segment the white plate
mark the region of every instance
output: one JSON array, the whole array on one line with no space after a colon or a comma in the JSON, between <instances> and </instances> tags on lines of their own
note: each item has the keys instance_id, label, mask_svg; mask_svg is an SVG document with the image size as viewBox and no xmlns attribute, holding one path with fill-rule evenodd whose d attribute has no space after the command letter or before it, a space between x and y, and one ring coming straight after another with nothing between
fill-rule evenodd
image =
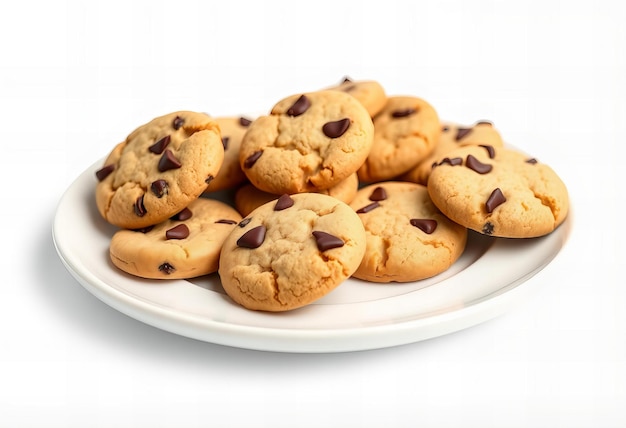
<instances>
[{"instance_id":1,"label":"white plate","mask_svg":"<svg viewBox=\"0 0 626 428\"><path fill-rule=\"evenodd\" d=\"M58 206L53 226L53 238L58 254L69 271L84 287L108 305L136 319L169 332L213 343L250 349L287 352L339 352L372 349L411 343L457 331L490 319L504 312L523 298L535 287L542 285L537 281L525 282L543 268L557 255L567 239L571 225L571 217L550 235L534 239L497 239L471 232L465 253L449 270L431 279L405 284L375 284L353 279L347 280L328 295L307 307L284 313L266 313L247 310L232 302L222 291L217 273L191 281L179 280L156 281L139 279L126 274L113 266L108 257L109 240L116 229L101 218L95 206L94 190L96 183L95 172L103 163L98 161L77 178L63 196Z\"/></svg>"}]
</instances>

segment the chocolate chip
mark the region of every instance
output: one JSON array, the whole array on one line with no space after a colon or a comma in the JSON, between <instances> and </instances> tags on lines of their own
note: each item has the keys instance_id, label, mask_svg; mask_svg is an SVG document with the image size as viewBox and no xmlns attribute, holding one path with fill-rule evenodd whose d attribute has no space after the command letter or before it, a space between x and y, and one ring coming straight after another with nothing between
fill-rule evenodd
<instances>
[{"instance_id":1,"label":"chocolate chip","mask_svg":"<svg viewBox=\"0 0 626 428\"><path fill-rule=\"evenodd\" d=\"M418 228L427 234L432 234L435 230L437 227L437 221L432 219L410 219L410 224Z\"/></svg>"},{"instance_id":2,"label":"chocolate chip","mask_svg":"<svg viewBox=\"0 0 626 428\"><path fill-rule=\"evenodd\" d=\"M151 225L146 227L137 229L131 229L136 232L145 233L143 234L150 232L154 227L154 225Z\"/></svg>"},{"instance_id":3,"label":"chocolate chip","mask_svg":"<svg viewBox=\"0 0 626 428\"><path fill-rule=\"evenodd\" d=\"M402 118L407 117L417 112L415 109L411 108L408 108L400 110L396 110L391 113L392 118Z\"/></svg>"},{"instance_id":4,"label":"chocolate chip","mask_svg":"<svg viewBox=\"0 0 626 428\"><path fill-rule=\"evenodd\" d=\"M482 233L488 235L492 235L494 230L494 225L491 223L490 222L486 222L483 227L482 229Z\"/></svg>"},{"instance_id":5,"label":"chocolate chip","mask_svg":"<svg viewBox=\"0 0 626 428\"><path fill-rule=\"evenodd\" d=\"M450 127L445 125L443 127L442 125L441 131L444 132L448 132L450 129Z\"/></svg>"},{"instance_id":6,"label":"chocolate chip","mask_svg":"<svg viewBox=\"0 0 626 428\"><path fill-rule=\"evenodd\" d=\"M227 150L228 148L229 141L229 137L225 136L224 138L223 136L221 140L223 145L224 150Z\"/></svg>"},{"instance_id":7,"label":"chocolate chip","mask_svg":"<svg viewBox=\"0 0 626 428\"><path fill-rule=\"evenodd\" d=\"M369 197L370 200L375 201L379 201L387 199L387 195L385 190L384 188L379 186L375 188Z\"/></svg>"},{"instance_id":8,"label":"chocolate chip","mask_svg":"<svg viewBox=\"0 0 626 428\"><path fill-rule=\"evenodd\" d=\"M288 208L294 205L294 200L287 194L282 194L278 199L274 207L274 211L280 211Z\"/></svg>"},{"instance_id":9,"label":"chocolate chip","mask_svg":"<svg viewBox=\"0 0 626 428\"><path fill-rule=\"evenodd\" d=\"M237 241L237 246L244 248L248 248L252 249L257 248L262 244L265 238L266 230L265 226L261 225L247 231Z\"/></svg>"},{"instance_id":10,"label":"chocolate chip","mask_svg":"<svg viewBox=\"0 0 626 428\"><path fill-rule=\"evenodd\" d=\"M174 155L172 151L168 149L166 149L159 161L158 165L158 169L161 173L168 170L180 168L182 165L178 159Z\"/></svg>"},{"instance_id":11,"label":"chocolate chip","mask_svg":"<svg viewBox=\"0 0 626 428\"><path fill-rule=\"evenodd\" d=\"M161 179L154 181L151 185L151 191L159 198L163 197L168 191L168 184L166 180Z\"/></svg>"},{"instance_id":12,"label":"chocolate chip","mask_svg":"<svg viewBox=\"0 0 626 428\"><path fill-rule=\"evenodd\" d=\"M301 95L297 100L287 111L288 116L296 117L302 114L307 111L311 104L309 100L305 95Z\"/></svg>"},{"instance_id":13,"label":"chocolate chip","mask_svg":"<svg viewBox=\"0 0 626 428\"><path fill-rule=\"evenodd\" d=\"M224 224L230 224L232 225L237 224L237 221L228 219L220 219L216 221L215 222L215 223Z\"/></svg>"},{"instance_id":14,"label":"chocolate chip","mask_svg":"<svg viewBox=\"0 0 626 428\"><path fill-rule=\"evenodd\" d=\"M99 181L103 181L106 177L114 171L115 167L113 164L109 164L98 170L95 174L97 178Z\"/></svg>"},{"instance_id":15,"label":"chocolate chip","mask_svg":"<svg viewBox=\"0 0 626 428\"><path fill-rule=\"evenodd\" d=\"M328 233L321 231L313 231L312 234L314 235L318 249L323 252L330 249L341 247L345 244L343 241L337 237Z\"/></svg>"},{"instance_id":16,"label":"chocolate chip","mask_svg":"<svg viewBox=\"0 0 626 428\"><path fill-rule=\"evenodd\" d=\"M188 208L184 208L183 210L171 217L170 218L171 220L176 221L183 221L187 220L191 218L193 214L192 211Z\"/></svg>"},{"instance_id":17,"label":"chocolate chip","mask_svg":"<svg viewBox=\"0 0 626 428\"><path fill-rule=\"evenodd\" d=\"M433 167L442 165L447 164L453 166L457 166L462 165L463 161L461 157L450 158L446 157L441 161L437 164L433 164Z\"/></svg>"},{"instance_id":18,"label":"chocolate chip","mask_svg":"<svg viewBox=\"0 0 626 428\"><path fill-rule=\"evenodd\" d=\"M242 228L248 225L252 219L253 218L245 218L237 225Z\"/></svg>"},{"instance_id":19,"label":"chocolate chip","mask_svg":"<svg viewBox=\"0 0 626 428\"><path fill-rule=\"evenodd\" d=\"M477 158L470 154L466 159L465 164L467 167L480 174L484 174L488 173L493 169L492 165L480 162Z\"/></svg>"},{"instance_id":20,"label":"chocolate chip","mask_svg":"<svg viewBox=\"0 0 626 428\"><path fill-rule=\"evenodd\" d=\"M180 224L166 231L166 239L171 240L169 239L174 239L178 240L180 239L184 239L188 237L190 232L189 231L188 227L184 224Z\"/></svg>"},{"instance_id":21,"label":"chocolate chip","mask_svg":"<svg viewBox=\"0 0 626 428\"><path fill-rule=\"evenodd\" d=\"M176 116L174 120L172 125L175 130L177 130L181 128L185 122L184 119L178 116Z\"/></svg>"},{"instance_id":22,"label":"chocolate chip","mask_svg":"<svg viewBox=\"0 0 626 428\"><path fill-rule=\"evenodd\" d=\"M328 122L324 124L322 129L325 135L330 138L337 138L341 136L346 132L349 127L351 122L349 118L345 118L340 120L332 122Z\"/></svg>"},{"instance_id":23,"label":"chocolate chip","mask_svg":"<svg viewBox=\"0 0 626 428\"><path fill-rule=\"evenodd\" d=\"M165 149L169 144L171 140L171 138L169 135L162 138L149 147L149 151L156 154L162 154Z\"/></svg>"},{"instance_id":24,"label":"chocolate chip","mask_svg":"<svg viewBox=\"0 0 626 428\"><path fill-rule=\"evenodd\" d=\"M344 76L344 77L341 83L343 84L344 83L348 83L354 81L348 76Z\"/></svg>"},{"instance_id":25,"label":"chocolate chip","mask_svg":"<svg viewBox=\"0 0 626 428\"><path fill-rule=\"evenodd\" d=\"M240 117L239 120L240 125L244 127L248 127L252 122L251 120L244 117Z\"/></svg>"},{"instance_id":26,"label":"chocolate chip","mask_svg":"<svg viewBox=\"0 0 626 428\"><path fill-rule=\"evenodd\" d=\"M527 160L524 162L531 164L536 164L538 163L537 159L533 158L531 158Z\"/></svg>"},{"instance_id":27,"label":"chocolate chip","mask_svg":"<svg viewBox=\"0 0 626 428\"><path fill-rule=\"evenodd\" d=\"M493 122L492 122L488 120L480 120L476 122L475 121L475 125L486 125L493 126Z\"/></svg>"},{"instance_id":28,"label":"chocolate chip","mask_svg":"<svg viewBox=\"0 0 626 428\"><path fill-rule=\"evenodd\" d=\"M455 137L455 140L458 141L460 140L469 134L472 130L472 128L458 128L457 133Z\"/></svg>"},{"instance_id":29,"label":"chocolate chip","mask_svg":"<svg viewBox=\"0 0 626 428\"><path fill-rule=\"evenodd\" d=\"M485 205L488 213L493 213L494 209L506 201L506 199L502 192L499 188L496 188L491 194L488 199Z\"/></svg>"},{"instance_id":30,"label":"chocolate chip","mask_svg":"<svg viewBox=\"0 0 626 428\"><path fill-rule=\"evenodd\" d=\"M172 265L166 262L165 262L158 267L158 270L166 274L170 274L176 270Z\"/></svg>"},{"instance_id":31,"label":"chocolate chip","mask_svg":"<svg viewBox=\"0 0 626 428\"><path fill-rule=\"evenodd\" d=\"M207 185L209 184L213 181L214 177L213 175L210 175L204 180Z\"/></svg>"},{"instance_id":32,"label":"chocolate chip","mask_svg":"<svg viewBox=\"0 0 626 428\"><path fill-rule=\"evenodd\" d=\"M495 150L493 146L489 145L480 145L480 147L482 147L486 149L489 156L492 160L495 156Z\"/></svg>"},{"instance_id":33,"label":"chocolate chip","mask_svg":"<svg viewBox=\"0 0 626 428\"><path fill-rule=\"evenodd\" d=\"M261 156L264 152L261 150L259 150L250 155L244 162L243 166L247 169L251 168Z\"/></svg>"},{"instance_id":34,"label":"chocolate chip","mask_svg":"<svg viewBox=\"0 0 626 428\"><path fill-rule=\"evenodd\" d=\"M144 195L141 195L141 196L137 198L133 207L134 211L137 216L142 217L147 213L146 209L144 205Z\"/></svg>"},{"instance_id":35,"label":"chocolate chip","mask_svg":"<svg viewBox=\"0 0 626 428\"><path fill-rule=\"evenodd\" d=\"M363 213L367 213L375 209L381 205L377 202L373 202L357 210L356 213L360 213L359 214Z\"/></svg>"}]
</instances>

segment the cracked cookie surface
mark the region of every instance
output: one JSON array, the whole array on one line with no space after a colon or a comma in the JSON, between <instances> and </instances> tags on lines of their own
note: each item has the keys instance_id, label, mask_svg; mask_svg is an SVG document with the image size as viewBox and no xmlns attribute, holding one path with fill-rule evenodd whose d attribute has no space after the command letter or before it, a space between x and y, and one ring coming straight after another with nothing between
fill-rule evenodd
<instances>
[{"instance_id":1,"label":"cracked cookie surface","mask_svg":"<svg viewBox=\"0 0 626 428\"><path fill-rule=\"evenodd\" d=\"M284 195L255 209L235 227L223 244L219 264L219 273L224 290L236 302L249 309L278 312L295 309L306 305L324 296L337 287L355 271L362 259L365 249L365 231L357 215L350 206L330 196L313 193L302 193L289 196Z\"/></svg>"},{"instance_id":2,"label":"cracked cookie surface","mask_svg":"<svg viewBox=\"0 0 626 428\"><path fill-rule=\"evenodd\" d=\"M408 182L386 181L361 188L350 205L359 216L366 230L366 252L359 267L353 276L364 280L383 283L416 281L434 276L448 269L462 254L467 240L467 229L451 221L440 212L431 201L425 186Z\"/></svg>"},{"instance_id":3,"label":"cracked cookie surface","mask_svg":"<svg viewBox=\"0 0 626 428\"><path fill-rule=\"evenodd\" d=\"M98 180L95 193L98 210L105 220L114 225L129 229L137 229L160 223L181 210L202 194L207 185L218 172L223 162L224 152L218 125L206 114L187 111L178 111L156 118L133 131L125 140L114 148L96 174Z\"/></svg>"},{"instance_id":4,"label":"cracked cookie surface","mask_svg":"<svg viewBox=\"0 0 626 428\"><path fill-rule=\"evenodd\" d=\"M109 253L111 260L119 269L136 276L154 279L180 279L197 277L217 271L219 255L223 241L242 218L234 208L218 200L200 197L170 219L143 230L121 230L115 233L111 240Z\"/></svg>"},{"instance_id":5,"label":"cracked cookie surface","mask_svg":"<svg viewBox=\"0 0 626 428\"><path fill-rule=\"evenodd\" d=\"M368 155L373 141L373 123L366 109L353 97L340 91L326 90L293 95L278 102L268 115L259 117L251 124L242 141L240 151L240 164L249 181L259 189L273 194L313 192L331 188L358 170Z\"/></svg>"},{"instance_id":6,"label":"cracked cookie surface","mask_svg":"<svg viewBox=\"0 0 626 428\"><path fill-rule=\"evenodd\" d=\"M552 168L529 155L510 148L496 148L487 145L463 147L450 152L436 163L429 176L427 187L433 202L444 214L454 221L470 229L486 235L509 238L531 238L545 235L551 232L565 220L569 211L569 200L567 188L562 180Z\"/></svg>"}]
</instances>

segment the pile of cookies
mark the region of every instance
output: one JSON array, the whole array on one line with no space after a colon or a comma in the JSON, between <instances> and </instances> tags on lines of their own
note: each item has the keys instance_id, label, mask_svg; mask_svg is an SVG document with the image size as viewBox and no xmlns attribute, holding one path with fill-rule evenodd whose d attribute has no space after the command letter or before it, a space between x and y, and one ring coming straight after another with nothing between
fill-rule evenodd
<instances>
[{"instance_id":1,"label":"pile of cookies","mask_svg":"<svg viewBox=\"0 0 626 428\"><path fill-rule=\"evenodd\" d=\"M479 121L468 127L441 121L433 105L416 96L388 96L379 82L344 79L341 84L280 99L266 116L254 117L213 117L199 112L179 111L159 117L135 129L124 141L115 146L96 175L95 201L101 216L119 229L111 238L110 257L115 266L131 275L156 279L190 278L217 273L226 293L236 302L251 310L284 311L302 307L324 296L349 277L380 283L419 281L442 273L456 262L465 249L469 230L500 238L532 238L549 234L565 220L569 209L568 190L558 175L548 166L504 144L502 137L491 122ZM229 191L233 202L228 204L220 195Z\"/></svg>"}]
</instances>

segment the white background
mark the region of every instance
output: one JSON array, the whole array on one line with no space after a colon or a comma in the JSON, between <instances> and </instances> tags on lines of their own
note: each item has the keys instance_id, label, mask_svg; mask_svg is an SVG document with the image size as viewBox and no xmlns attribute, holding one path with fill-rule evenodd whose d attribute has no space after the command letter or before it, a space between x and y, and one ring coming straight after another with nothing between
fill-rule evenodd
<instances>
[{"instance_id":1,"label":"white background","mask_svg":"<svg viewBox=\"0 0 626 428\"><path fill-rule=\"evenodd\" d=\"M623 268L623 169L622 147L626 136L626 38L624 6L609 1L466 1L292 2L110 1L11 1L0 11L0 123L2 127L2 271L0 291L0 426L15 427L318 427L322 426L389 427L626 427L626 292ZM344 76L381 81L389 94L417 95L431 101L443 119L470 124L479 119L491 119L507 140L554 167L571 191L574 227L565 248L547 268L531 279L542 284L529 300L494 320L447 336L395 348L339 354L282 354L224 347L180 337L140 323L108 307L82 288L65 270L53 247L51 229L57 203L75 178L137 126L158 115L181 109L205 111L215 116L265 111L285 95L332 85Z\"/></svg>"}]
</instances>

